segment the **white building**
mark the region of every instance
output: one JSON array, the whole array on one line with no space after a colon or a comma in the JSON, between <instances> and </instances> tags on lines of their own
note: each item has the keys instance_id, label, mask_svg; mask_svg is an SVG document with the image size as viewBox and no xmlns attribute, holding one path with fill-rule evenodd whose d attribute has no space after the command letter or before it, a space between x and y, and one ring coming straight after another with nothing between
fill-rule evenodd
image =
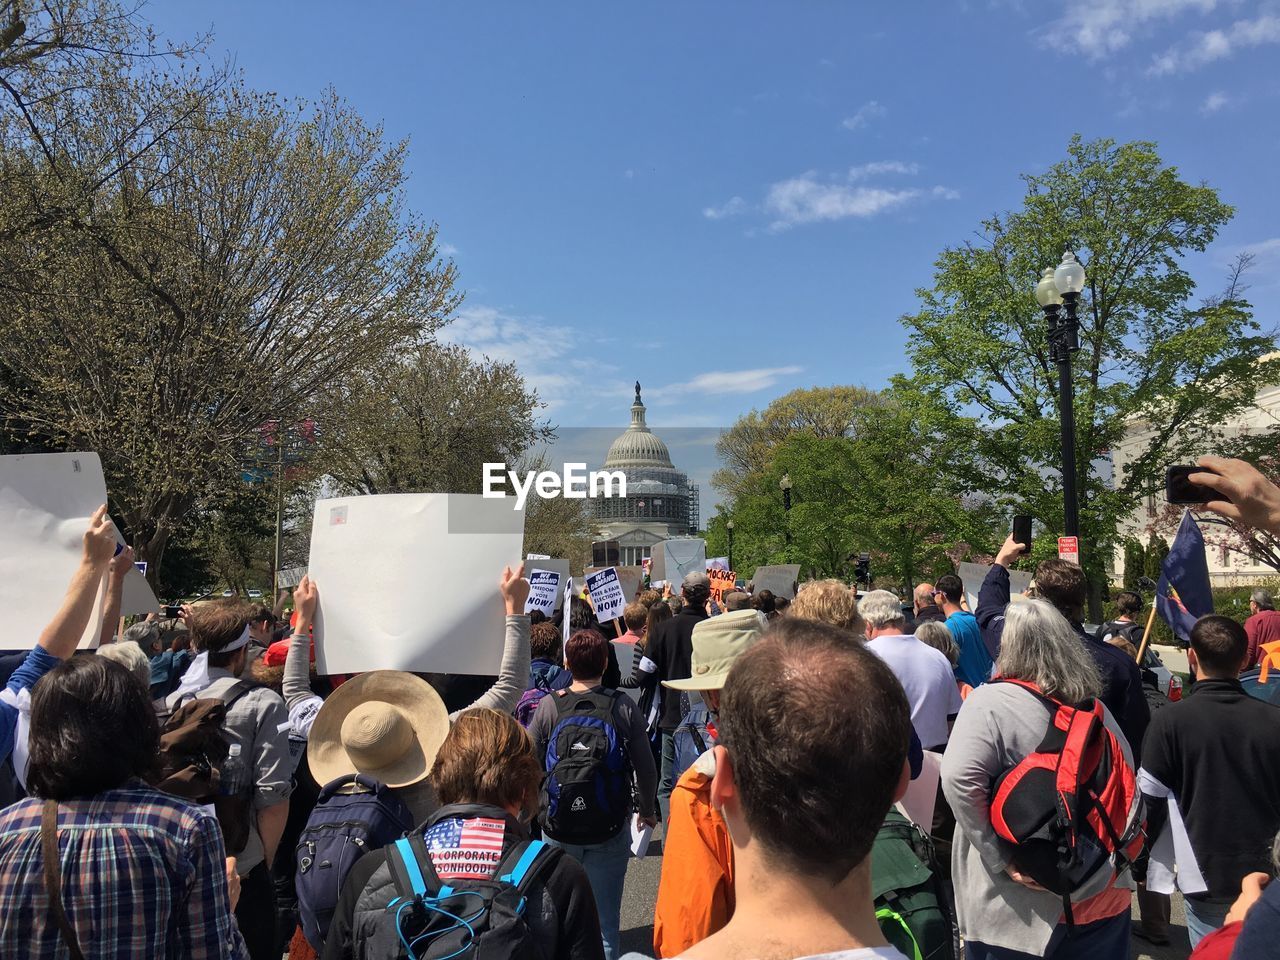
<instances>
[{"instance_id":1,"label":"white building","mask_svg":"<svg viewBox=\"0 0 1280 960\"><path fill-rule=\"evenodd\" d=\"M1211 581L1218 586L1243 585L1262 579L1274 579L1277 575L1275 570L1225 546L1211 545L1206 549ZM1255 398L1255 403L1223 426L1228 436L1256 434L1275 429L1280 422L1280 384L1260 387ZM1126 538L1133 537L1144 543L1149 540L1151 523L1165 512L1167 503L1162 489L1147 496L1146 501L1120 522L1120 543ZM1113 467L1117 478L1151 441L1156 429L1147 422L1134 420L1130 425L1124 437L1112 450ZM1113 576L1117 581L1123 578L1123 547L1119 546L1113 560ZM1163 531L1171 542L1175 530ZM1267 360L1280 357L1278 353L1268 355ZM1205 454L1217 451L1205 450Z\"/></svg>"},{"instance_id":2,"label":"white building","mask_svg":"<svg viewBox=\"0 0 1280 960\"><path fill-rule=\"evenodd\" d=\"M603 470L622 470L627 478L627 497L592 498L593 515L599 526L601 540L618 540L621 565L638 565L650 556L652 547L661 541L696 534L699 523L699 495L697 486L673 465L667 445L648 428L638 382L629 427L611 444L603 466Z\"/></svg>"}]
</instances>

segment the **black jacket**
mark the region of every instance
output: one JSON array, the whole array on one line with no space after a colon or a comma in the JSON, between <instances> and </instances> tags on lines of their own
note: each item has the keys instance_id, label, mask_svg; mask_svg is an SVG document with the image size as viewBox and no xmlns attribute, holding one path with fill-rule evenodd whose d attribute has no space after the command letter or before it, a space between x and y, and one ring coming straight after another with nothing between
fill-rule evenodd
<instances>
[{"instance_id":1,"label":"black jacket","mask_svg":"<svg viewBox=\"0 0 1280 960\"><path fill-rule=\"evenodd\" d=\"M1239 894L1241 878L1253 871L1272 873L1270 855L1272 839L1280 828L1280 707L1248 696L1237 679L1199 680L1183 700L1168 705L1153 716L1144 751L1143 769L1175 794L1199 868L1209 888L1205 898L1232 903ZM1147 798L1149 837L1154 841L1167 824L1168 807L1166 801Z\"/></svg>"},{"instance_id":2,"label":"black jacket","mask_svg":"<svg viewBox=\"0 0 1280 960\"><path fill-rule=\"evenodd\" d=\"M646 677L645 686L651 688L664 680L681 680L691 677L692 632L695 626L707 618L705 610L700 607L686 603L679 613L658 625L653 636L647 640L646 656L656 664L657 670ZM658 691L662 704L659 716L659 728L666 733L672 733L681 723L680 696L659 686Z\"/></svg>"},{"instance_id":3,"label":"black jacket","mask_svg":"<svg viewBox=\"0 0 1280 960\"><path fill-rule=\"evenodd\" d=\"M1104 687L1101 699L1118 723L1129 742L1136 764L1141 762L1144 737L1151 718L1150 711L1143 689L1141 673L1136 663L1124 652L1087 634L1080 624L1072 624L1101 673ZM976 615L985 642L994 659L998 658L1005 620L1005 611L1010 601L1009 571L997 563L989 571L980 589Z\"/></svg>"}]
</instances>

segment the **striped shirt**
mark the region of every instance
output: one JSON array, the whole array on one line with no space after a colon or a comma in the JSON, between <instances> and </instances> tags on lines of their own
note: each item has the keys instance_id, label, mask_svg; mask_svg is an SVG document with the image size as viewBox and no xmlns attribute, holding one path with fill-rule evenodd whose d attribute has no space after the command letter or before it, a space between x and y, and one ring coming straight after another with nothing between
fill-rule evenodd
<instances>
[{"instance_id":1,"label":"striped shirt","mask_svg":"<svg viewBox=\"0 0 1280 960\"><path fill-rule=\"evenodd\" d=\"M229 904L223 839L215 819L192 805L136 782L89 798L59 804L58 833L62 875L61 901L84 954L90 960L121 957L247 960L247 952ZM40 834L42 800L30 797L0 812L0 956L50 960L67 956L45 892Z\"/></svg>"}]
</instances>

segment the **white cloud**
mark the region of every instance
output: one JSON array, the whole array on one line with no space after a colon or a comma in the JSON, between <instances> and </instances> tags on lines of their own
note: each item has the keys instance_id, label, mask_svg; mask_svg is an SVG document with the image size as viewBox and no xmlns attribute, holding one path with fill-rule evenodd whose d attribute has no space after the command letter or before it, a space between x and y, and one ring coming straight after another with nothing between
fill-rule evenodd
<instances>
[{"instance_id":1,"label":"white cloud","mask_svg":"<svg viewBox=\"0 0 1280 960\"><path fill-rule=\"evenodd\" d=\"M1236 248L1232 253L1232 257L1239 254L1245 254L1254 258L1254 267L1263 267L1268 269L1280 268L1280 237L1275 237Z\"/></svg>"},{"instance_id":2,"label":"white cloud","mask_svg":"<svg viewBox=\"0 0 1280 960\"><path fill-rule=\"evenodd\" d=\"M459 253L459 249L455 245L445 242L439 242L437 245L437 251L439 255L446 257L454 257Z\"/></svg>"},{"instance_id":3,"label":"white cloud","mask_svg":"<svg viewBox=\"0 0 1280 960\"><path fill-rule=\"evenodd\" d=\"M873 177L890 174L915 175L920 171L917 163L906 163L899 161L877 161L851 167L848 172L848 178L850 182L854 182Z\"/></svg>"},{"instance_id":4,"label":"white cloud","mask_svg":"<svg viewBox=\"0 0 1280 960\"><path fill-rule=\"evenodd\" d=\"M774 218L770 229L777 231L801 224L850 218L866 218L904 204L921 196L918 189L895 189L820 182L812 172L801 176L772 184L765 201L765 208Z\"/></svg>"},{"instance_id":5,"label":"white cloud","mask_svg":"<svg viewBox=\"0 0 1280 960\"><path fill-rule=\"evenodd\" d=\"M684 383L673 384L658 388L653 392L656 400L664 403L689 394L714 395L753 393L773 386L782 378L803 372L804 367L791 365L782 367L710 372L700 374Z\"/></svg>"},{"instance_id":6,"label":"white cloud","mask_svg":"<svg viewBox=\"0 0 1280 960\"><path fill-rule=\"evenodd\" d=\"M536 390L548 411L565 406L581 395L583 388L601 375L616 371L617 367L585 353L583 348L594 344L591 336L567 326L549 323L540 317L514 315L490 306L466 306L458 311L454 320L438 333L440 341L462 346L475 356L498 361L515 363L529 386Z\"/></svg>"},{"instance_id":7,"label":"white cloud","mask_svg":"<svg viewBox=\"0 0 1280 960\"><path fill-rule=\"evenodd\" d=\"M850 130L857 130L867 126L870 122L887 114L887 109L874 100L871 100L861 106L852 116L845 118L842 122L843 127Z\"/></svg>"},{"instance_id":8,"label":"white cloud","mask_svg":"<svg viewBox=\"0 0 1280 960\"><path fill-rule=\"evenodd\" d=\"M741 196L734 196L727 202L717 207L705 207L702 212L705 219L718 220L738 215L746 211L747 205Z\"/></svg>"},{"instance_id":9,"label":"white cloud","mask_svg":"<svg viewBox=\"0 0 1280 960\"><path fill-rule=\"evenodd\" d=\"M960 199L960 193L956 190L939 185L932 188L931 194L937 199L950 200L948 201Z\"/></svg>"},{"instance_id":10,"label":"white cloud","mask_svg":"<svg viewBox=\"0 0 1280 960\"><path fill-rule=\"evenodd\" d=\"M633 168L629 168L624 171L624 177L629 180L633 179L635 175L635 172Z\"/></svg>"},{"instance_id":11,"label":"white cloud","mask_svg":"<svg viewBox=\"0 0 1280 960\"><path fill-rule=\"evenodd\" d=\"M1227 27L1193 34L1188 40L1154 57L1146 73L1156 77L1198 69L1216 61L1226 59L1243 50L1271 44L1280 44L1280 15L1264 14L1255 18L1238 20Z\"/></svg>"},{"instance_id":12,"label":"white cloud","mask_svg":"<svg viewBox=\"0 0 1280 960\"><path fill-rule=\"evenodd\" d=\"M1216 92L1209 95L1205 100L1201 107L1201 113L1207 115L1215 113L1219 111L1230 104L1230 98L1225 94L1221 92Z\"/></svg>"},{"instance_id":13,"label":"white cloud","mask_svg":"<svg viewBox=\"0 0 1280 960\"><path fill-rule=\"evenodd\" d=\"M1130 45L1138 32L1156 22L1175 19L1188 12L1210 13L1225 0L1067 0L1063 15L1045 26L1039 33L1044 44L1064 52L1084 54L1094 59L1114 54Z\"/></svg>"}]
</instances>

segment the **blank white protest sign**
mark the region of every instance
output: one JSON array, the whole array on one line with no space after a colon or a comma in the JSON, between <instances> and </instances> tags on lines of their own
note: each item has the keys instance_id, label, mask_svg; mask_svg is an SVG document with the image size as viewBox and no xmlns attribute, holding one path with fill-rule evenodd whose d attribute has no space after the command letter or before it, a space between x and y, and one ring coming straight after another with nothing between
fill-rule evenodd
<instances>
[{"instance_id":1,"label":"blank white protest sign","mask_svg":"<svg viewBox=\"0 0 1280 960\"><path fill-rule=\"evenodd\" d=\"M4 613L4 637L0 645L6 649L31 649L60 606L83 555L83 537L93 512L108 500L100 459L95 452L0 456L0 608ZM80 643L81 648L96 646L102 627L104 589L101 585L90 619Z\"/></svg>"},{"instance_id":2,"label":"blank white protest sign","mask_svg":"<svg viewBox=\"0 0 1280 960\"><path fill-rule=\"evenodd\" d=\"M498 588L504 565L517 566L522 557L523 512L514 510L514 499L455 494L395 494L318 500L315 505L308 573L320 591L315 630L317 671L324 674L390 669L446 673L492 675L498 673L504 644L504 604Z\"/></svg>"}]
</instances>

